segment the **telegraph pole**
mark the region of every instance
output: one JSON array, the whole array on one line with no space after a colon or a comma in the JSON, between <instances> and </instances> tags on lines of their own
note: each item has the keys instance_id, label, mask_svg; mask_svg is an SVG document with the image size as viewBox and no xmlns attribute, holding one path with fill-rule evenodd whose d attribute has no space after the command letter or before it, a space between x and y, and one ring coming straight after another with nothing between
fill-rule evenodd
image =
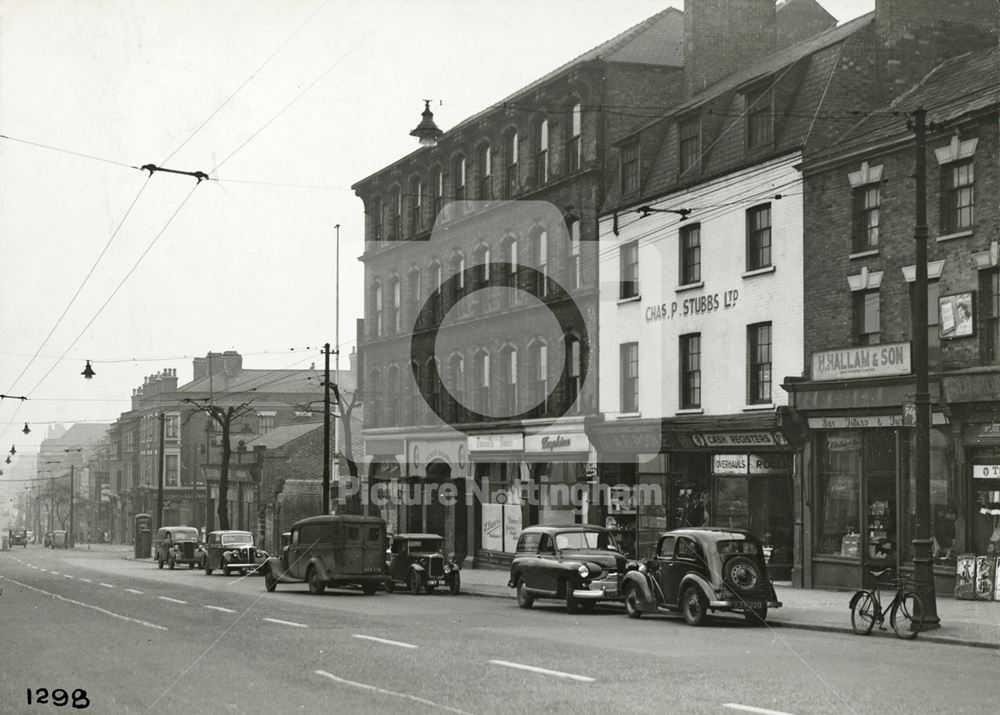
<instances>
[{"instance_id":1,"label":"telegraph pole","mask_svg":"<svg viewBox=\"0 0 1000 715\"><path fill-rule=\"evenodd\" d=\"M157 529L162 528L162 516L164 497L163 491L164 487L164 468L165 458L164 454L165 444L165 415L162 411L158 416L159 424L159 447L157 495L157 504L155 525Z\"/></svg>"},{"instance_id":2,"label":"telegraph pole","mask_svg":"<svg viewBox=\"0 0 1000 715\"><path fill-rule=\"evenodd\" d=\"M335 248L335 334L334 345L335 375L334 382L337 386L339 395L339 381L340 377L339 364L340 345L339 338L339 260L340 238L340 225L336 223L335 228L336 233ZM335 421L333 439L333 476L335 483L340 484L339 467L340 463L339 444L339 432L337 423ZM329 375L326 380L329 381Z\"/></svg>"},{"instance_id":3,"label":"telegraph pole","mask_svg":"<svg viewBox=\"0 0 1000 715\"><path fill-rule=\"evenodd\" d=\"M323 451L323 515L330 515L330 456L330 344L325 342L323 351L325 364L324 373L324 428Z\"/></svg>"},{"instance_id":4,"label":"telegraph pole","mask_svg":"<svg viewBox=\"0 0 1000 715\"><path fill-rule=\"evenodd\" d=\"M916 153L915 159L916 211L914 232L916 267L914 303L913 337L916 386L915 400L916 414L914 439L915 459L915 514L912 534L914 579L922 586L918 589L924 609L924 630L939 628L940 620L937 614L933 566L932 542L930 530L930 401L928 379L928 295L927 252L928 230L926 214L926 109L919 108L914 111L913 123Z\"/></svg>"},{"instance_id":5,"label":"telegraph pole","mask_svg":"<svg viewBox=\"0 0 1000 715\"><path fill-rule=\"evenodd\" d=\"M69 523L69 530L68 543L70 547L75 546L74 515L74 471L75 465L71 463L70 468L70 500Z\"/></svg>"}]
</instances>

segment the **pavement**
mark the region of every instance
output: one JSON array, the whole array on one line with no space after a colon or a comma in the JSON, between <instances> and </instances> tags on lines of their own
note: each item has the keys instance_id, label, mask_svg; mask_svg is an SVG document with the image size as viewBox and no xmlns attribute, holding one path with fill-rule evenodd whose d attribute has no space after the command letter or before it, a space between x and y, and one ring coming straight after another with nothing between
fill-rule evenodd
<instances>
[{"instance_id":1,"label":"pavement","mask_svg":"<svg viewBox=\"0 0 1000 715\"><path fill-rule=\"evenodd\" d=\"M769 611L767 622L768 626L843 633L852 633L849 604L853 591L791 588L790 584L777 582L775 588L783 607ZM941 627L921 632L918 639L930 642L1000 650L1000 602L958 600L938 593L936 605ZM462 573L462 590L465 594L482 597L514 599L514 591L507 586L509 575L507 570L484 569L464 569ZM96 554L120 553L121 558L132 559L131 547L105 544L81 545L76 546L76 551L89 550ZM896 638L886 621L887 632L879 634L877 628L874 635ZM617 604L605 604L609 608L624 608Z\"/></svg>"}]
</instances>

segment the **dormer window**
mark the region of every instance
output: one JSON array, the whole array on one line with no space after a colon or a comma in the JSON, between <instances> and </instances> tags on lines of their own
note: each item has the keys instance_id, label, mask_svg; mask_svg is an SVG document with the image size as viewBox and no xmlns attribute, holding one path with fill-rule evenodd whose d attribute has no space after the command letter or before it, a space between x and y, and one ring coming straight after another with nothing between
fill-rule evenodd
<instances>
[{"instance_id":1,"label":"dormer window","mask_svg":"<svg viewBox=\"0 0 1000 715\"><path fill-rule=\"evenodd\" d=\"M746 92L747 113L747 147L750 151L770 146L773 140L773 97L769 88Z\"/></svg>"},{"instance_id":2,"label":"dormer window","mask_svg":"<svg viewBox=\"0 0 1000 715\"><path fill-rule=\"evenodd\" d=\"M697 116L680 122L678 129L678 145L679 167L682 175L698 165L701 151L700 120Z\"/></svg>"},{"instance_id":3,"label":"dormer window","mask_svg":"<svg viewBox=\"0 0 1000 715\"><path fill-rule=\"evenodd\" d=\"M626 195L637 192L639 188L639 147L638 142L634 142L622 148L621 158L621 187L622 193Z\"/></svg>"}]
</instances>

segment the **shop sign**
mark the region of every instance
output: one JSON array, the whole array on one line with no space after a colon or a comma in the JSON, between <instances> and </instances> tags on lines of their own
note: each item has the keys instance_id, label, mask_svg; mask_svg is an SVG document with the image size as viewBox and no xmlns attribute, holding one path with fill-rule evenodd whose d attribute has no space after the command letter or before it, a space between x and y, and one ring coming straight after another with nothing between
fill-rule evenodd
<instances>
[{"instance_id":1,"label":"shop sign","mask_svg":"<svg viewBox=\"0 0 1000 715\"><path fill-rule=\"evenodd\" d=\"M372 455L400 455L404 454L404 447L402 439L365 439L365 454Z\"/></svg>"},{"instance_id":2,"label":"shop sign","mask_svg":"<svg viewBox=\"0 0 1000 715\"><path fill-rule=\"evenodd\" d=\"M903 375L912 373L910 343L897 343L868 346L863 346L812 353L812 379L818 381L823 380L852 379L894 375Z\"/></svg>"},{"instance_id":3,"label":"shop sign","mask_svg":"<svg viewBox=\"0 0 1000 715\"><path fill-rule=\"evenodd\" d=\"M979 429L978 435L979 439L994 440L1000 440L1000 423L983 424Z\"/></svg>"},{"instance_id":4,"label":"shop sign","mask_svg":"<svg viewBox=\"0 0 1000 715\"><path fill-rule=\"evenodd\" d=\"M658 453L661 448L661 435L657 432L628 432L626 433L612 433L600 436L599 443L606 450L612 452L624 452L628 453L644 451Z\"/></svg>"},{"instance_id":5,"label":"shop sign","mask_svg":"<svg viewBox=\"0 0 1000 715\"><path fill-rule=\"evenodd\" d=\"M471 435L467 438L469 452L503 451L508 452L522 452L524 449L524 438L522 433L512 433L510 434L493 434Z\"/></svg>"},{"instance_id":6,"label":"shop sign","mask_svg":"<svg viewBox=\"0 0 1000 715\"><path fill-rule=\"evenodd\" d=\"M713 473L719 475L745 475L748 471L748 455L744 454L717 454L713 456Z\"/></svg>"},{"instance_id":7,"label":"shop sign","mask_svg":"<svg viewBox=\"0 0 1000 715\"><path fill-rule=\"evenodd\" d=\"M585 453L589 451L589 441L584 433L555 433L551 434L545 434L525 435L524 440L524 451L534 453Z\"/></svg>"},{"instance_id":8,"label":"shop sign","mask_svg":"<svg viewBox=\"0 0 1000 715\"><path fill-rule=\"evenodd\" d=\"M973 467L973 478L994 479L1000 479L1000 465L993 465L975 464Z\"/></svg>"},{"instance_id":9,"label":"shop sign","mask_svg":"<svg viewBox=\"0 0 1000 715\"><path fill-rule=\"evenodd\" d=\"M787 441L781 434L773 432L740 432L718 433L707 432L703 433L694 433L690 435L691 440L697 447L736 447L759 446L777 446L786 445Z\"/></svg>"},{"instance_id":10,"label":"shop sign","mask_svg":"<svg viewBox=\"0 0 1000 715\"><path fill-rule=\"evenodd\" d=\"M867 415L862 416L815 417L808 419L808 424L811 429L847 429L870 428L891 428L904 426L904 415Z\"/></svg>"},{"instance_id":11,"label":"shop sign","mask_svg":"<svg viewBox=\"0 0 1000 715\"><path fill-rule=\"evenodd\" d=\"M739 297L739 289L728 289L724 291L691 297L680 301L667 302L647 306L644 313L646 323L650 323L673 320L683 318L701 316L721 310L727 310L735 307Z\"/></svg>"},{"instance_id":12,"label":"shop sign","mask_svg":"<svg viewBox=\"0 0 1000 715\"><path fill-rule=\"evenodd\" d=\"M791 455L780 453L762 455L758 454L719 454L713 455L713 474L720 475L766 475L789 474L792 469Z\"/></svg>"}]
</instances>

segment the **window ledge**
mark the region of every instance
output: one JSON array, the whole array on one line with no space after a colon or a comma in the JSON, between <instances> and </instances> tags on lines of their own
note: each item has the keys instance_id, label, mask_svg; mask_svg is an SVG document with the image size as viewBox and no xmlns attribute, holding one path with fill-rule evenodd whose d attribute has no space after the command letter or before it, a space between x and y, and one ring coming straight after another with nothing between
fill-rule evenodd
<instances>
[{"instance_id":1,"label":"window ledge","mask_svg":"<svg viewBox=\"0 0 1000 715\"><path fill-rule=\"evenodd\" d=\"M939 242L969 237L973 236L973 230L971 229L964 230L948 234L936 236L936 241Z\"/></svg>"},{"instance_id":2,"label":"window ledge","mask_svg":"<svg viewBox=\"0 0 1000 715\"><path fill-rule=\"evenodd\" d=\"M698 281L693 283L684 284L676 288L676 292L679 293L704 287L704 281Z\"/></svg>"},{"instance_id":3,"label":"window ledge","mask_svg":"<svg viewBox=\"0 0 1000 715\"><path fill-rule=\"evenodd\" d=\"M743 412L761 411L772 411L775 409L775 405L772 403L762 403L756 404L745 405L742 409Z\"/></svg>"},{"instance_id":4,"label":"window ledge","mask_svg":"<svg viewBox=\"0 0 1000 715\"><path fill-rule=\"evenodd\" d=\"M704 413L704 408L687 408L685 409L680 409L675 412L676 415L695 415Z\"/></svg>"},{"instance_id":5,"label":"window ledge","mask_svg":"<svg viewBox=\"0 0 1000 715\"><path fill-rule=\"evenodd\" d=\"M621 305L629 303L639 302L641 299L641 295L637 295L631 297L618 299L617 304Z\"/></svg>"},{"instance_id":6,"label":"window ledge","mask_svg":"<svg viewBox=\"0 0 1000 715\"><path fill-rule=\"evenodd\" d=\"M628 420L629 419L638 419L642 417L642 412L629 412L627 413L619 413L617 416L618 419Z\"/></svg>"},{"instance_id":7,"label":"window ledge","mask_svg":"<svg viewBox=\"0 0 1000 715\"><path fill-rule=\"evenodd\" d=\"M850 261L851 260L879 255L879 249L872 249L868 250L850 253L848 257Z\"/></svg>"},{"instance_id":8,"label":"window ledge","mask_svg":"<svg viewBox=\"0 0 1000 715\"><path fill-rule=\"evenodd\" d=\"M775 272L776 268L773 264L769 266L744 272L741 277L745 279L761 275L769 274Z\"/></svg>"}]
</instances>

